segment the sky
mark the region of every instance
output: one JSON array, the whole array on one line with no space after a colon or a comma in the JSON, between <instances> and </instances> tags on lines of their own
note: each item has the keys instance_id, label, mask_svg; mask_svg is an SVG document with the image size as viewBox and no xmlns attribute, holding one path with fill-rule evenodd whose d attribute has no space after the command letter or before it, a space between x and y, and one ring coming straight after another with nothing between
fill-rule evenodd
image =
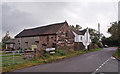
<instances>
[{"instance_id":1,"label":"sky","mask_svg":"<svg viewBox=\"0 0 120 74\"><path fill-rule=\"evenodd\" d=\"M118 19L120 22L120 2L119 0L118 7Z\"/></svg>"},{"instance_id":2,"label":"sky","mask_svg":"<svg viewBox=\"0 0 120 74\"><path fill-rule=\"evenodd\" d=\"M75 0L60 0L56 1L56 0L18 0L17 1L13 0L5 0L0 3L0 21L1 19L0 23L3 25L0 25L1 30L0 33L0 38L1 38L5 35L6 31L8 31L10 32L10 36L14 38L14 36L18 34L20 32L25 29L31 28L38 27L51 24L54 23L64 22L65 20L67 21L69 25L74 25L78 24L78 25L82 26L83 29L88 27L91 28L98 30L98 23L100 23L100 31L107 37L109 37L111 35L107 33L107 29L111 26L110 22L113 22L118 20L118 1L120 0Z\"/></svg>"}]
</instances>

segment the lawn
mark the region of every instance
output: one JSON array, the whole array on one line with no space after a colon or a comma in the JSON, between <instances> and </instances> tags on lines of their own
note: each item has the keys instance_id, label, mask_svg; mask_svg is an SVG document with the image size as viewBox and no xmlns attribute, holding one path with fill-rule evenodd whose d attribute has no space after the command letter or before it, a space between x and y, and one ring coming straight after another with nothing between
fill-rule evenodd
<instances>
[{"instance_id":1,"label":"lawn","mask_svg":"<svg viewBox=\"0 0 120 74\"><path fill-rule=\"evenodd\" d=\"M3 56L2 61L3 62L2 69L3 72L7 72L19 69L32 66L36 65L43 64L50 62L56 61L57 60L61 60L65 58L69 58L73 56L78 56L76 55L84 54L89 52L94 51L102 50L104 48L100 48L96 49L93 49L88 51L82 50L78 51L74 51L66 52L62 50L56 51L57 52L53 55L46 54L43 56L38 57L32 60L24 60L21 55L17 55L19 54L15 55L15 64L12 64L13 60L12 62L12 56L10 55L7 56L9 57Z\"/></svg>"}]
</instances>

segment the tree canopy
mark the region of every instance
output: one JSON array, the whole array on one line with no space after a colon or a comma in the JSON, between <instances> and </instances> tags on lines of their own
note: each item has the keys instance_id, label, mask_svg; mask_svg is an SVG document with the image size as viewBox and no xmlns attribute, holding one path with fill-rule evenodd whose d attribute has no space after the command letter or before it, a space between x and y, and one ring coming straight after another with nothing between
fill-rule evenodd
<instances>
[{"instance_id":1,"label":"tree canopy","mask_svg":"<svg viewBox=\"0 0 120 74\"><path fill-rule=\"evenodd\" d=\"M79 30L83 28L79 25L77 23L76 26L72 25L69 25L76 30Z\"/></svg>"},{"instance_id":2,"label":"tree canopy","mask_svg":"<svg viewBox=\"0 0 120 74\"><path fill-rule=\"evenodd\" d=\"M6 34L2 39L2 48L5 48L6 44L4 43L10 39L12 38L9 36L9 31L7 31Z\"/></svg>"},{"instance_id":3,"label":"tree canopy","mask_svg":"<svg viewBox=\"0 0 120 74\"><path fill-rule=\"evenodd\" d=\"M100 39L98 39L103 37L103 36L102 32L100 35L99 32L97 30L90 28L89 27L89 31L91 38L92 42L94 43L98 43Z\"/></svg>"},{"instance_id":4,"label":"tree canopy","mask_svg":"<svg viewBox=\"0 0 120 74\"><path fill-rule=\"evenodd\" d=\"M7 31L6 34L2 39L2 41L3 43L8 40L12 38L9 36L9 31Z\"/></svg>"},{"instance_id":5,"label":"tree canopy","mask_svg":"<svg viewBox=\"0 0 120 74\"><path fill-rule=\"evenodd\" d=\"M118 24L119 23L115 22L110 23L113 25L109 28L108 29L108 33L110 33L112 38L115 40L118 40L118 32L119 34L118 29Z\"/></svg>"},{"instance_id":6,"label":"tree canopy","mask_svg":"<svg viewBox=\"0 0 120 74\"><path fill-rule=\"evenodd\" d=\"M108 33L112 35L108 38L104 37L102 39L103 44L106 44L110 46L119 46L120 44L120 32L119 34L120 30L120 21L119 23L115 22L113 22L109 24L113 24L108 28Z\"/></svg>"}]
</instances>

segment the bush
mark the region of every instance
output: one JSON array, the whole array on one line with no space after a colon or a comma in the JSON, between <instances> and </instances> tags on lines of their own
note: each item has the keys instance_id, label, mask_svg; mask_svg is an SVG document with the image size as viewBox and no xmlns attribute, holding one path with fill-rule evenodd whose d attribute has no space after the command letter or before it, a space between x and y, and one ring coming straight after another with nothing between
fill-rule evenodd
<instances>
[{"instance_id":1,"label":"bush","mask_svg":"<svg viewBox=\"0 0 120 74\"><path fill-rule=\"evenodd\" d=\"M6 46L5 42L4 44L3 42L1 46L3 47L1 48L3 48L7 47Z\"/></svg>"},{"instance_id":2,"label":"bush","mask_svg":"<svg viewBox=\"0 0 120 74\"><path fill-rule=\"evenodd\" d=\"M98 48L98 45L96 44L94 44L95 49Z\"/></svg>"},{"instance_id":3,"label":"bush","mask_svg":"<svg viewBox=\"0 0 120 74\"><path fill-rule=\"evenodd\" d=\"M51 57L50 56L49 52L47 52L43 55L47 58Z\"/></svg>"},{"instance_id":4,"label":"bush","mask_svg":"<svg viewBox=\"0 0 120 74\"><path fill-rule=\"evenodd\" d=\"M102 42L99 42L97 45L101 48L103 48L103 46Z\"/></svg>"},{"instance_id":5,"label":"bush","mask_svg":"<svg viewBox=\"0 0 120 74\"><path fill-rule=\"evenodd\" d=\"M60 55L61 56L65 56L66 54L64 50L56 50L56 54Z\"/></svg>"}]
</instances>

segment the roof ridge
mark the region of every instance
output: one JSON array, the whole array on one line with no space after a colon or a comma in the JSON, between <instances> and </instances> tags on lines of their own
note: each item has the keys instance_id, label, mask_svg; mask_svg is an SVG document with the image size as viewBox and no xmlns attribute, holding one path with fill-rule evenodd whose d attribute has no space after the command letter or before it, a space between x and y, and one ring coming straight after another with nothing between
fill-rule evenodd
<instances>
[{"instance_id":1,"label":"roof ridge","mask_svg":"<svg viewBox=\"0 0 120 74\"><path fill-rule=\"evenodd\" d=\"M65 22L57 23L47 25L38 27L27 29L23 29L26 30L31 30L39 28L46 27L50 26L55 25L66 23L66 20Z\"/></svg>"},{"instance_id":2,"label":"roof ridge","mask_svg":"<svg viewBox=\"0 0 120 74\"><path fill-rule=\"evenodd\" d=\"M65 22L57 23L52 24L39 27L32 28L28 29L25 29L21 32L15 36L15 38L19 37L32 36L42 35L45 34L43 35L48 34L55 34L58 30L59 29L66 23L67 23L66 20Z\"/></svg>"}]
</instances>

